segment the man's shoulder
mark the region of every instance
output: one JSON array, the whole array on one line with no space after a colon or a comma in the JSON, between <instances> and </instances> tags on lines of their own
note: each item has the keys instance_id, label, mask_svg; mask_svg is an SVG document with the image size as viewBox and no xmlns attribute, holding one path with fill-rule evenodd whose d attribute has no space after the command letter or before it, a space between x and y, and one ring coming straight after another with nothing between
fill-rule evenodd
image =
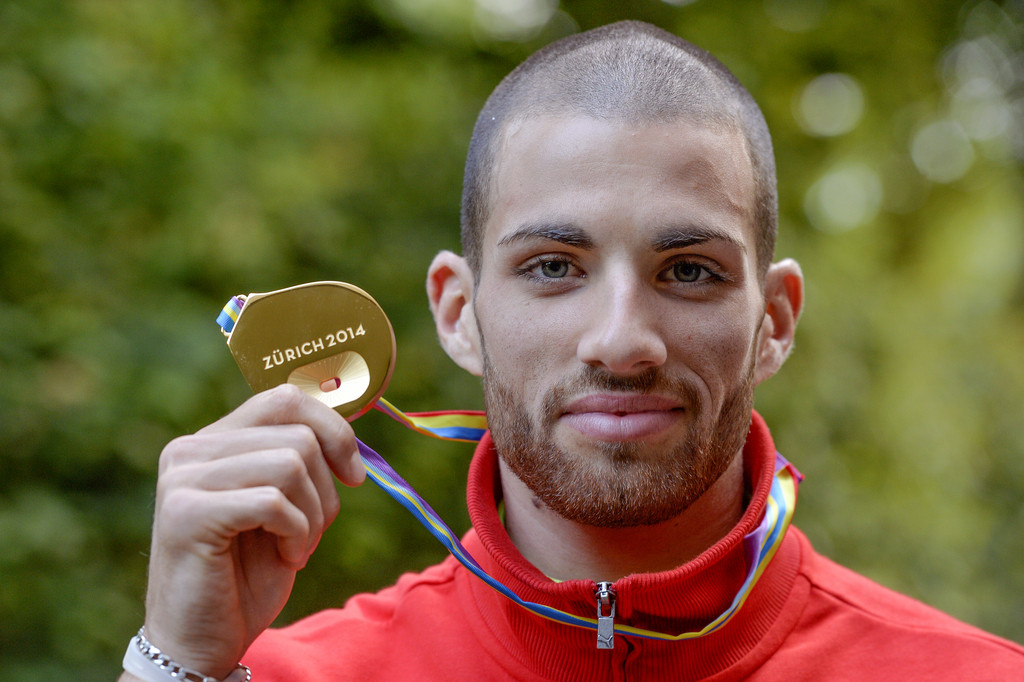
<instances>
[{"instance_id":1,"label":"man's shoulder","mask_svg":"<svg viewBox=\"0 0 1024 682\"><path fill-rule=\"evenodd\" d=\"M812 591L818 599L831 602L834 610L859 614L883 627L945 631L990 639L999 639L922 602L884 586L834 561L815 551L804 537L803 544L805 549L802 574L810 581ZM1013 645L1023 652L1024 648Z\"/></svg>"},{"instance_id":2,"label":"man's shoulder","mask_svg":"<svg viewBox=\"0 0 1024 682\"><path fill-rule=\"evenodd\" d=\"M808 582L808 596L805 608L791 637L813 644L818 653L829 656L829 666L841 666L844 659L868 653L870 661L865 663L875 674L891 674L903 671L933 671L938 679L948 679L962 673L961 679L998 679L999 674L1012 672L1017 675L1024 673L1024 647L972 626L917 600L885 587L817 553L803 535L797 531L802 547L801 575Z\"/></svg>"},{"instance_id":3,"label":"man's shoulder","mask_svg":"<svg viewBox=\"0 0 1024 682\"><path fill-rule=\"evenodd\" d=\"M458 564L450 558L421 572L403 574L394 584L374 593L358 594L348 599L343 607L325 609L287 626L264 631L251 646L244 660L253 669L254 679L275 680L321 679L325 675L334 675L338 679L415 679L424 663L405 655L395 656L396 651L409 653L413 642L419 658L427 651L448 651L453 640L466 639L460 631L455 579Z\"/></svg>"},{"instance_id":4,"label":"man's shoulder","mask_svg":"<svg viewBox=\"0 0 1024 682\"><path fill-rule=\"evenodd\" d=\"M331 629L346 621L355 621L362 627L386 624L393 620L398 612L412 604L425 607L435 602L446 602L454 588L454 576L458 565L450 556L444 561L420 571L402 574L394 583L376 592L355 594L346 600L343 607L325 609L282 629L287 634L302 632L304 636L314 636L322 629Z\"/></svg>"}]
</instances>

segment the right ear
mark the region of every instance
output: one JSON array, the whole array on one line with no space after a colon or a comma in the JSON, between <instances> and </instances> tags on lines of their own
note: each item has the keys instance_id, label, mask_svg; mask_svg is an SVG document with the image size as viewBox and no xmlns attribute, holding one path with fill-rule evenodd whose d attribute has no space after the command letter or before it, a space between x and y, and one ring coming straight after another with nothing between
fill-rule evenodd
<instances>
[{"instance_id":1,"label":"right ear","mask_svg":"<svg viewBox=\"0 0 1024 682\"><path fill-rule=\"evenodd\" d=\"M433 315L439 339L444 350L460 367L477 376L482 375L483 363L479 333L472 302L474 287L474 275L465 259L450 251L440 251L429 266L426 285L430 308Z\"/></svg>"}]
</instances>

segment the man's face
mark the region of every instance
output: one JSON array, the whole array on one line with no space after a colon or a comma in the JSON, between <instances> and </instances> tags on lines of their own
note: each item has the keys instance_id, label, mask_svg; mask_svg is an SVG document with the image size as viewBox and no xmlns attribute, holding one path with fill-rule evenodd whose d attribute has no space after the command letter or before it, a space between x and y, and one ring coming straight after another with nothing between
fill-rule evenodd
<instances>
[{"instance_id":1,"label":"man's face","mask_svg":"<svg viewBox=\"0 0 1024 682\"><path fill-rule=\"evenodd\" d=\"M509 129L498 154L491 217L484 234L482 266L473 302L483 351L485 395L493 437L503 460L543 503L566 518L590 525L613 527L660 523L682 512L716 480L741 449L749 425L757 335L764 316L764 299L758 278L752 217L753 175L741 134L731 130L715 130L685 122L639 126L580 117L530 119Z\"/></svg>"}]
</instances>

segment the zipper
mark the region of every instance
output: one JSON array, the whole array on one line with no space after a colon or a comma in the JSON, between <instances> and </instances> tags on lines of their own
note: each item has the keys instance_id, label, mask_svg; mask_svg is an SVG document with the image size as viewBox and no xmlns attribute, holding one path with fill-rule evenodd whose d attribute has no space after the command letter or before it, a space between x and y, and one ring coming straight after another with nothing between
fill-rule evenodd
<instances>
[{"instance_id":1,"label":"zipper","mask_svg":"<svg viewBox=\"0 0 1024 682\"><path fill-rule=\"evenodd\" d=\"M612 582L599 582L596 586L595 593L597 605L597 649L614 649L614 623L616 604L616 593Z\"/></svg>"}]
</instances>

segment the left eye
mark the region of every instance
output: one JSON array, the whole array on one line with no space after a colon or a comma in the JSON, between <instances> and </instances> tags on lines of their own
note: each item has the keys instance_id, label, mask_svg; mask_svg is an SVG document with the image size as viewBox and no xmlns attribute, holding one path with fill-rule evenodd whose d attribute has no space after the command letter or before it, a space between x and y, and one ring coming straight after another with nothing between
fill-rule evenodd
<instances>
[{"instance_id":1,"label":"left eye","mask_svg":"<svg viewBox=\"0 0 1024 682\"><path fill-rule=\"evenodd\" d=\"M690 262L680 262L674 264L671 269L671 278L677 281L684 282L695 282L706 278L711 275L706 268L698 264Z\"/></svg>"}]
</instances>

